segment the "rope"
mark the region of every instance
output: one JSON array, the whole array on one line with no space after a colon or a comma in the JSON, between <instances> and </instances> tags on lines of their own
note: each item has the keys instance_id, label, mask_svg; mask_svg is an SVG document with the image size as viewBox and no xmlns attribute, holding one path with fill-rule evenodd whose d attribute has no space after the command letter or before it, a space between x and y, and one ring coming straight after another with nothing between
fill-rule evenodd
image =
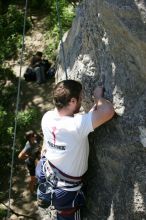
<instances>
[{"instance_id":1,"label":"rope","mask_svg":"<svg viewBox=\"0 0 146 220\"><path fill-rule=\"evenodd\" d=\"M26 23L27 9L28 1L26 0L25 7L24 21L23 28L22 44L22 48L20 58L20 70L18 83L17 94L16 107L15 116L14 133L12 149L12 153L11 166L11 170L9 184L9 200L8 207L7 218L9 218L11 209L10 208L10 203L12 188L12 179L13 175L14 159L15 150L16 140L17 123L18 110L19 108L20 93L21 81L22 66L23 60L23 54L25 47L25 43L24 45L25 39L25 29Z\"/></svg>"},{"instance_id":2,"label":"rope","mask_svg":"<svg viewBox=\"0 0 146 220\"><path fill-rule=\"evenodd\" d=\"M60 16L60 7L59 0L56 0L56 8L58 20L59 34L59 36L61 44L63 57L63 60L65 72L66 80L68 79L67 71L66 62L65 55L64 46L62 38L63 38L62 35L63 37L62 30L62 24Z\"/></svg>"}]
</instances>

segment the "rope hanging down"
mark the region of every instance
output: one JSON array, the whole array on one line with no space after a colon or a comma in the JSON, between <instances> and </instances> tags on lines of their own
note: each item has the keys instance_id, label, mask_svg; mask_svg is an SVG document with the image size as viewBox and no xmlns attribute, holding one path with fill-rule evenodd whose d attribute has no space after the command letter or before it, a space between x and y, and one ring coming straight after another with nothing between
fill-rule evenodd
<instances>
[{"instance_id":1,"label":"rope hanging down","mask_svg":"<svg viewBox=\"0 0 146 220\"><path fill-rule=\"evenodd\" d=\"M62 24L60 16L60 7L59 0L56 0L56 8L58 20L59 34L59 36L61 44L63 57L63 60L65 72L66 80L68 79L67 70L66 63L65 54L63 42L62 37L63 39L62 35L63 37L62 30Z\"/></svg>"},{"instance_id":2,"label":"rope hanging down","mask_svg":"<svg viewBox=\"0 0 146 220\"><path fill-rule=\"evenodd\" d=\"M15 150L16 140L17 123L18 110L19 108L20 93L21 81L22 66L23 60L23 56L25 44L24 45L25 39L25 31L26 23L27 9L28 1L26 0L25 5L25 9L24 20L23 29L22 44L22 48L20 56L20 70L18 84L17 92L16 107L15 116L14 133L12 149L12 153L11 166L10 178L9 183L9 198L8 209L7 216L9 219L10 213L10 203L12 188L12 179L13 175L14 159Z\"/></svg>"}]
</instances>

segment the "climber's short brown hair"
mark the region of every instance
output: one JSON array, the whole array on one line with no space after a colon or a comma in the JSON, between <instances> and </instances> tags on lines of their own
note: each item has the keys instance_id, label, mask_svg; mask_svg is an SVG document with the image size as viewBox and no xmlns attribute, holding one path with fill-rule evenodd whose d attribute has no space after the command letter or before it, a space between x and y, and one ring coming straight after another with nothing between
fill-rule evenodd
<instances>
[{"instance_id":1,"label":"climber's short brown hair","mask_svg":"<svg viewBox=\"0 0 146 220\"><path fill-rule=\"evenodd\" d=\"M55 86L53 93L54 101L54 103L58 110L59 109L60 109L67 106L69 103L71 99L72 98L76 98L78 102L82 90L82 86L80 82L73 80L64 80L60 82Z\"/></svg>"}]
</instances>

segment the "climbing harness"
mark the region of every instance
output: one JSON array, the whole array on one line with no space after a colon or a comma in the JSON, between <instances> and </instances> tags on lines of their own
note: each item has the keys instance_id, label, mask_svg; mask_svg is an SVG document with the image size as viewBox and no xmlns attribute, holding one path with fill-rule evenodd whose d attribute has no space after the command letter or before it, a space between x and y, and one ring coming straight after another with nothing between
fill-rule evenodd
<instances>
[{"instance_id":1,"label":"climbing harness","mask_svg":"<svg viewBox=\"0 0 146 220\"><path fill-rule=\"evenodd\" d=\"M68 78L67 70L66 63L65 54L63 40L62 28L62 24L60 16L60 4L59 0L56 0L56 7L58 22L59 32L59 36L61 44L63 59L64 67L65 71L66 81Z\"/></svg>"},{"instance_id":2,"label":"climbing harness","mask_svg":"<svg viewBox=\"0 0 146 220\"><path fill-rule=\"evenodd\" d=\"M66 189L70 191L72 191L72 188L75 191L81 189L82 185L82 180L81 182L82 177L74 177L67 175L61 171L52 164L47 160L46 161L43 166L43 172L44 172L46 176L46 180L52 185L52 187L62 188Z\"/></svg>"},{"instance_id":3,"label":"climbing harness","mask_svg":"<svg viewBox=\"0 0 146 220\"><path fill-rule=\"evenodd\" d=\"M38 206L42 207L43 208L48 208L55 209L59 215L64 216L70 216L77 213L79 212L79 206L83 204L84 204L85 198L83 193L81 189L82 185L81 177L74 177L66 175L57 168L46 159L44 157L44 160L42 160L42 171L45 175L46 181L39 184L37 192L37 196ZM63 200L66 199L71 202L69 202L69 204L62 205L62 200ZM57 198L57 200L55 199L53 198Z\"/></svg>"},{"instance_id":4,"label":"climbing harness","mask_svg":"<svg viewBox=\"0 0 146 220\"><path fill-rule=\"evenodd\" d=\"M20 95L21 79L22 68L23 58L24 49L25 43L24 45L25 39L25 31L26 23L27 9L28 1L26 0L25 5L24 22L23 27L22 44L22 48L20 56L20 70L18 84L17 92L16 107L15 116L14 133L12 149L12 153L11 166L10 178L9 183L9 200L8 207L7 218L9 218L10 214L10 204L12 188L12 179L13 175L14 159L15 150L16 140L17 124L17 120L19 107Z\"/></svg>"}]
</instances>

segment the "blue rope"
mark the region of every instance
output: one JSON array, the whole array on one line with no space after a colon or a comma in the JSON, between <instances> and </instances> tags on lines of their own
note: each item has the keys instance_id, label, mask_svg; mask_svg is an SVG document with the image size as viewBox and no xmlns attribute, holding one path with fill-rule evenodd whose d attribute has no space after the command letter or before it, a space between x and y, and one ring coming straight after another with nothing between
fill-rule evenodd
<instances>
[{"instance_id":1,"label":"blue rope","mask_svg":"<svg viewBox=\"0 0 146 220\"><path fill-rule=\"evenodd\" d=\"M22 68L23 60L23 54L25 47L25 43L24 45L25 39L25 31L26 23L27 9L28 1L26 0L25 7L24 21L23 28L22 44L22 48L20 58L20 70L18 83L17 94L16 107L15 116L14 133L12 149L11 167L11 170L9 184L9 202L8 207L7 218L9 218L10 214L10 209L11 211L10 206L11 204L10 203L12 191L12 182L13 174L14 160L15 150L16 140L17 124L17 120L19 107L20 95L21 79Z\"/></svg>"},{"instance_id":2,"label":"blue rope","mask_svg":"<svg viewBox=\"0 0 146 220\"><path fill-rule=\"evenodd\" d=\"M66 80L68 79L67 71L66 62L65 55L64 46L62 38L63 38L62 35L63 37L62 30L62 24L60 16L60 7L59 0L56 0L56 8L58 20L59 34L59 36L61 44L62 52L63 56L63 60L65 72Z\"/></svg>"}]
</instances>

